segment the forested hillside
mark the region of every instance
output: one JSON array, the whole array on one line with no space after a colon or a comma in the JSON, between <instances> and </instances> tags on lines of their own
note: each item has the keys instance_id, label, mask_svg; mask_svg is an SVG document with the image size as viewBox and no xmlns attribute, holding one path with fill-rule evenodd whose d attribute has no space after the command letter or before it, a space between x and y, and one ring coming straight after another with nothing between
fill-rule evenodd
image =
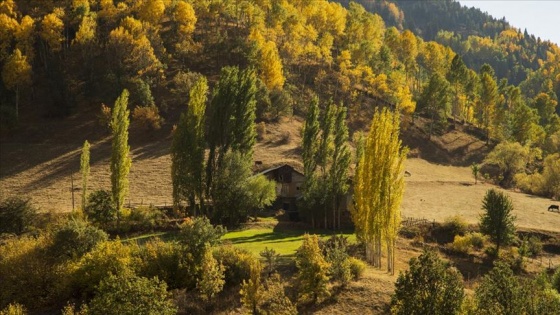
<instances>
[{"instance_id":1,"label":"forested hillside","mask_svg":"<svg viewBox=\"0 0 560 315\"><path fill-rule=\"evenodd\" d=\"M241 1L227 0L193 1L151 0L136 1L126 0L23 1L7 0L0 3L0 64L2 71L0 90L2 130L14 135L32 117L65 117L73 113L90 111L92 120L108 116L111 108L102 104L112 104L124 88L130 91L131 114L135 125L149 129L170 128L179 120L176 113L188 103L189 90L201 75L207 77L212 88L223 66L253 67L258 74L256 119L267 121L291 114L304 115L314 95L319 95L321 107L326 107L330 100L347 108L349 128L356 131L370 122L375 106L388 106L400 109L404 128L419 114L432 119L426 130L429 135L445 131L450 117L480 127L488 140L520 143L528 164L560 151L560 124L558 100L560 85L560 51L558 47L513 29L504 21L494 20L476 10L466 9L452 1L388 2L361 1L367 8L382 14L370 14L358 3L319 1ZM530 171L542 169L538 162Z\"/></svg>"}]
</instances>

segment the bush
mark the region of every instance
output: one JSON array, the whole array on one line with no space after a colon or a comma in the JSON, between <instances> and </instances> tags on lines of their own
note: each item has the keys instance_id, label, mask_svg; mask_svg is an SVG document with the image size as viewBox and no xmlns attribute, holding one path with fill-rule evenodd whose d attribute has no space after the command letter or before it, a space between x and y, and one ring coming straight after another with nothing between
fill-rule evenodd
<instances>
[{"instance_id":1,"label":"bush","mask_svg":"<svg viewBox=\"0 0 560 315\"><path fill-rule=\"evenodd\" d=\"M280 255L273 248L269 249L267 248L269 247L265 247L265 249L258 254L265 259L266 265L266 269L267 273L271 274L275 269L276 268L276 264Z\"/></svg>"},{"instance_id":2,"label":"bush","mask_svg":"<svg viewBox=\"0 0 560 315\"><path fill-rule=\"evenodd\" d=\"M244 281L249 279L251 275L251 266L256 259L251 253L246 250L238 248L229 245L227 246L221 246L215 250L214 255L218 261L220 261L223 265L225 269L225 280L227 285L231 286L240 284Z\"/></svg>"},{"instance_id":3,"label":"bush","mask_svg":"<svg viewBox=\"0 0 560 315\"><path fill-rule=\"evenodd\" d=\"M284 288L282 284L281 278L279 274L275 273L266 280L264 285L265 291L260 308L262 314L279 315L293 315L297 314L297 310L295 306L290 299L286 296Z\"/></svg>"},{"instance_id":4,"label":"bush","mask_svg":"<svg viewBox=\"0 0 560 315\"><path fill-rule=\"evenodd\" d=\"M107 131L108 131L112 128L110 126L112 117L111 108L102 103L100 109L100 111L98 115L98 121L99 125Z\"/></svg>"},{"instance_id":5,"label":"bush","mask_svg":"<svg viewBox=\"0 0 560 315\"><path fill-rule=\"evenodd\" d=\"M160 116L158 107L154 105L148 106L138 106L133 110L132 117L135 122L143 128L149 130L157 130L161 129L164 119Z\"/></svg>"},{"instance_id":6,"label":"bush","mask_svg":"<svg viewBox=\"0 0 560 315\"><path fill-rule=\"evenodd\" d=\"M325 242L320 242L326 260L330 265L330 272L331 278L340 282L344 286L348 284L352 277L350 267L348 260L348 255L346 250L347 246L347 238L342 236L338 236L334 235Z\"/></svg>"},{"instance_id":7,"label":"bush","mask_svg":"<svg viewBox=\"0 0 560 315\"><path fill-rule=\"evenodd\" d=\"M95 291L95 289L100 282L111 274L118 276L130 272L136 267L140 265L139 259L134 255L136 248L126 244L118 240L104 242L99 244L90 252L84 255L75 265L75 269L73 283L74 291L78 296L91 297Z\"/></svg>"},{"instance_id":8,"label":"bush","mask_svg":"<svg viewBox=\"0 0 560 315\"><path fill-rule=\"evenodd\" d=\"M258 314L258 306L262 301L264 294L264 288L263 284L261 280L262 266L259 260L254 260L250 267L250 278L246 281L244 280L241 286L240 294L241 296L241 301L244 307L252 312L252 314Z\"/></svg>"},{"instance_id":9,"label":"bush","mask_svg":"<svg viewBox=\"0 0 560 315\"><path fill-rule=\"evenodd\" d=\"M266 132L266 126L265 122L261 122L256 125L256 127L257 139L261 141L265 138Z\"/></svg>"},{"instance_id":10,"label":"bush","mask_svg":"<svg viewBox=\"0 0 560 315\"><path fill-rule=\"evenodd\" d=\"M304 237L303 243L297 251L296 256L296 265L298 269L297 277L298 285L298 296L300 300L305 302L309 300L313 303L317 302L318 298L331 296L327 286L329 278L327 274L330 267L330 264L326 261L321 252L317 235L311 235L306 234Z\"/></svg>"},{"instance_id":11,"label":"bush","mask_svg":"<svg viewBox=\"0 0 560 315\"><path fill-rule=\"evenodd\" d=\"M0 202L0 234L5 233L11 233L19 235L30 230L33 226L33 224L37 216L37 211L31 204L30 199L26 199L19 197L10 197Z\"/></svg>"},{"instance_id":12,"label":"bush","mask_svg":"<svg viewBox=\"0 0 560 315\"><path fill-rule=\"evenodd\" d=\"M206 246L214 247L221 242L221 237L226 234L226 229L220 225L213 226L206 217L197 217L193 219L187 218L185 221L180 227L180 231L178 241L184 246L189 248L188 252L189 252L194 256L195 261L200 262Z\"/></svg>"},{"instance_id":13,"label":"bush","mask_svg":"<svg viewBox=\"0 0 560 315\"><path fill-rule=\"evenodd\" d=\"M54 257L66 259L80 257L93 249L97 244L108 240L108 235L103 231L91 225L86 221L79 219L71 218L61 226L55 230L51 250Z\"/></svg>"},{"instance_id":14,"label":"bush","mask_svg":"<svg viewBox=\"0 0 560 315\"><path fill-rule=\"evenodd\" d=\"M66 283L65 279L69 278L69 273L63 265L56 265L50 257L49 253L49 249L52 243L50 238L45 235L40 235L36 238L28 237L23 237L11 239L0 246L0 307L6 306L10 303L20 303L29 308L37 308L51 305L66 297Z\"/></svg>"},{"instance_id":15,"label":"bush","mask_svg":"<svg viewBox=\"0 0 560 315\"><path fill-rule=\"evenodd\" d=\"M452 216L454 217L446 218L441 228L450 235L454 238L455 236L459 235L463 236L467 232L468 226L467 222L465 221L463 217L459 216Z\"/></svg>"},{"instance_id":16,"label":"bush","mask_svg":"<svg viewBox=\"0 0 560 315\"><path fill-rule=\"evenodd\" d=\"M152 206L141 206L136 208L131 209L130 213L126 219L127 223L135 230L145 231L152 230L156 228L160 227L164 224L167 217L164 212L157 208Z\"/></svg>"},{"instance_id":17,"label":"bush","mask_svg":"<svg viewBox=\"0 0 560 315\"><path fill-rule=\"evenodd\" d=\"M150 279L139 277L129 273L118 275L110 275L102 280L96 290L95 296L89 304L89 312L92 314L118 315L167 314L176 314L177 310L173 303L170 299L165 282L161 281L156 278Z\"/></svg>"},{"instance_id":18,"label":"bush","mask_svg":"<svg viewBox=\"0 0 560 315\"><path fill-rule=\"evenodd\" d=\"M96 223L105 225L117 219L117 210L112 200L112 196L110 192L105 190L98 190L91 193L88 197L88 201L85 210L85 212L90 220Z\"/></svg>"},{"instance_id":19,"label":"bush","mask_svg":"<svg viewBox=\"0 0 560 315\"><path fill-rule=\"evenodd\" d=\"M5 308L2 310L0 310L0 315L25 315L28 313L24 306L20 304L16 303L12 304L10 304Z\"/></svg>"},{"instance_id":20,"label":"bush","mask_svg":"<svg viewBox=\"0 0 560 315\"><path fill-rule=\"evenodd\" d=\"M193 259L192 255L184 251L182 246L175 242L164 242L158 238L148 241L145 245L140 248L138 255L141 261L138 267L138 275L150 278L156 277L161 280L166 282L170 290L181 288L194 289L196 286L197 271L197 266Z\"/></svg>"},{"instance_id":21,"label":"bush","mask_svg":"<svg viewBox=\"0 0 560 315\"><path fill-rule=\"evenodd\" d=\"M486 239L481 233L474 232L476 233L469 233L464 236L456 235L453 242L449 247L453 251L457 253L464 254L468 254L472 248L481 249L484 247L484 243Z\"/></svg>"},{"instance_id":22,"label":"bush","mask_svg":"<svg viewBox=\"0 0 560 315\"><path fill-rule=\"evenodd\" d=\"M411 259L409 263L410 269L404 273L400 274L395 284L396 288L395 292L391 300L391 314L397 314L417 315L424 314L458 314L461 308L464 296L462 278L459 272L440 259L435 251L426 250L417 258Z\"/></svg>"},{"instance_id":23,"label":"bush","mask_svg":"<svg viewBox=\"0 0 560 315\"><path fill-rule=\"evenodd\" d=\"M485 275L475 293L477 304L477 308L480 314L522 314L527 301L522 291L522 288L519 282L508 265L499 261L494 268L486 275Z\"/></svg>"},{"instance_id":24,"label":"bush","mask_svg":"<svg viewBox=\"0 0 560 315\"><path fill-rule=\"evenodd\" d=\"M212 252L210 247L206 246L204 252L200 266L200 274L198 278L196 286L203 300L207 301L211 301L214 295L222 291L225 282L224 279L224 266L213 257Z\"/></svg>"},{"instance_id":25,"label":"bush","mask_svg":"<svg viewBox=\"0 0 560 315\"><path fill-rule=\"evenodd\" d=\"M352 276L354 280L356 280L360 279L363 275L366 269L366 263L359 259L354 257L349 257L348 262L349 262L350 270Z\"/></svg>"},{"instance_id":26,"label":"bush","mask_svg":"<svg viewBox=\"0 0 560 315\"><path fill-rule=\"evenodd\" d=\"M554 289L560 293L560 267L557 267L556 271L555 272L552 277L551 282Z\"/></svg>"}]
</instances>

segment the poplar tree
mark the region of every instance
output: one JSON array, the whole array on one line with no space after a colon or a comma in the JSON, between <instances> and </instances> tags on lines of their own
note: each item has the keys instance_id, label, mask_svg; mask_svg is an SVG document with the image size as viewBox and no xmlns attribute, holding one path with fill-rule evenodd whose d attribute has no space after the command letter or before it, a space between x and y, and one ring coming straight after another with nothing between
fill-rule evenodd
<instances>
[{"instance_id":1,"label":"poplar tree","mask_svg":"<svg viewBox=\"0 0 560 315\"><path fill-rule=\"evenodd\" d=\"M81 208L83 212L85 209L87 198L87 187L88 179L90 172L90 145L87 139L84 143L80 159L80 170L82 177L82 185Z\"/></svg>"},{"instance_id":2,"label":"poplar tree","mask_svg":"<svg viewBox=\"0 0 560 315\"><path fill-rule=\"evenodd\" d=\"M247 158L252 160L253 147L256 141L255 115L256 105L256 75L253 69L240 70L236 67L224 67L221 72L220 79L214 90L209 110L209 127L207 139L209 148L208 162L206 166L207 172L206 184L208 190L212 185L213 175L220 167L225 153L231 149L239 152Z\"/></svg>"},{"instance_id":3,"label":"poplar tree","mask_svg":"<svg viewBox=\"0 0 560 315\"><path fill-rule=\"evenodd\" d=\"M110 166L111 174L112 193L113 201L117 210L117 224L119 224L121 214L124 204L125 197L128 193L129 185L128 175L131 167L130 147L128 144L128 130L130 122L129 118L130 114L127 108L128 102L129 92L125 89L115 103L112 113L111 127L112 131L112 153Z\"/></svg>"},{"instance_id":4,"label":"poplar tree","mask_svg":"<svg viewBox=\"0 0 560 315\"><path fill-rule=\"evenodd\" d=\"M188 201L190 206L194 208L194 215L196 215L196 202L202 203L203 199L204 185L204 157L205 152L204 123L208 87L206 78L202 77L195 84L190 92L190 97L187 112L182 113L174 135L171 150L172 165L173 201L176 208L184 200Z\"/></svg>"},{"instance_id":5,"label":"poplar tree","mask_svg":"<svg viewBox=\"0 0 560 315\"><path fill-rule=\"evenodd\" d=\"M334 148L332 162L330 170L331 187L333 216L333 230L337 225L340 229L340 204L348 190L348 171L351 159L350 151L347 143L348 139L348 129L346 123L346 108L341 106L336 108L336 117L334 127Z\"/></svg>"},{"instance_id":6,"label":"poplar tree","mask_svg":"<svg viewBox=\"0 0 560 315\"><path fill-rule=\"evenodd\" d=\"M315 185L316 185L315 171L317 167L317 163L316 159L318 152L318 142L320 130L319 121L319 101L316 95L311 102L303 128L303 133L302 146L303 150L302 155L303 160L305 177L304 184L303 198L307 209L311 216L311 222L313 227L315 227L315 214L313 210Z\"/></svg>"},{"instance_id":7,"label":"poplar tree","mask_svg":"<svg viewBox=\"0 0 560 315\"><path fill-rule=\"evenodd\" d=\"M404 162L406 158L406 150L402 148L399 138L399 115L384 109L375 112L362 156L359 161L354 180L354 200L355 206L352 212L352 218L355 224L357 236L366 243L366 258L377 267L381 268L382 241L386 242L388 262L388 270L394 273L394 250L396 238L401 219L400 208L404 190Z\"/></svg>"}]
</instances>

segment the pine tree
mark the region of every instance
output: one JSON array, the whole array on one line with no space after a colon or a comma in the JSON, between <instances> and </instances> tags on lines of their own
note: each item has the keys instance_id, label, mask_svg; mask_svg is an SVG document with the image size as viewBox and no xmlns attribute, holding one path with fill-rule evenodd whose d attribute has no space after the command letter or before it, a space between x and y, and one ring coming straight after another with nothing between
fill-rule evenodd
<instances>
[{"instance_id":1,"label":"pine tree","mask_svg":"<svg viewBox=\"0 0 560 315\"><path fill-rule=\"evenodd\" d=\"M115 102L112 114L111 126L113 139L112 140L112 153L110 166L111 174L112 193L113 201L117 210L117 224L119 224L125 198L128 193L129 185L128 175L131 167L130 147L128 144L128 130L130 122L129 118L130 114L127 108L128 102L129 92L125 89Z\"/></svg>"},{"instance_id":2,"label":"pine tree","mask_svg":"<svg viewBox=\"0 0 560 315\"><path fill-rule=\"evenodd\" d=\"M482 215L480 221L480 228L481 232L489 236L496 244L496 252L499 253L501 245L507 245L513 237L515 232L515 227L514 225L515 217L512 213L513 209L513 205L511 199L504 193L491 189L486 194L483 200L483 208L485 211Z\"/></svg>"},{"instance_id":3,"label":"pine tree","mask_svg":"<svg viewBox=\"0 0 560 315\"><path fill-rule=\"evenodd\" d=\"M82 177L82 185L81 208L83 212L85 209L87 198L87 189L88 179L90 172L90 146L88 141L86 140L84 143L80 160L80 170Z\"/></svg>"},{"instance_id":4,"label":"pine tree","mask_svg":"<svg viewBox=\"0 0 560 315\"><path fill-rule=\"evenodd\" d=\"M381 268L381 256L382 242L385 241L388 252L388 270L394 273L394 248L397 234L400 223L400 206L404 190L404 162L406 158L406 150L402 149L399 137L399 116L386 109L375 112L374 116L364 149L364 153L359 162L354 179L354 200L355 206L352 212L352 218L355 224L358 237L366 243L366 258L377 267Z\"/></svg>"},{"instance_id":5,"label":"pine tree","mask_svg":"<svg viewBox=\"0 0 560 315\"><path fill-rule=\"evenodd\" d=\"M204 158L205 152L204 123L206 104L206 97L208 89L206 78L202 77L195 83L190 92L190 97L187 112L182 114L174 135L171 149L172 167L173 197L174 203L176 207L184 200L188 200L189 204L194 210L193 214L196 215L197 200L201 204L203 200L204 184Z\"/></svg>"}]
</instances>

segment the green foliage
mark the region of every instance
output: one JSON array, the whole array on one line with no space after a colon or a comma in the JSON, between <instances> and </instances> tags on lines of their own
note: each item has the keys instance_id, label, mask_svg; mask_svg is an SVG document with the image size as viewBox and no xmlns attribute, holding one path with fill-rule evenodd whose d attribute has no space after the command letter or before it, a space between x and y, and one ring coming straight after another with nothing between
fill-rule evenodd
<instances>
[{"instance_id":1,"label":"green foliage","mask_svg":"<svg viewBox=\"0 0 560 315\"><path fill-rule=\"evenodd\" d=\"M224 279L224 266L220 263L213 257L211 247L206 247L203 255L200 267L201 272L197 281L197 288L203 299L207 301L212 300L214 295L222 291L225 282Z\"/></svg>"},{"instance_id":2,"label":"green foliage","mask_svg":"<svg viewBox=\"0 0 560 315\"><path fill-rule=\"evenodd\" d=\"M551 281L552 286L559 294L560 292L560 267L557 267L556 270L553 275Z\"/></svg>"},{"instance_id":3,"label":"green foliage","mask_svg":"<svg viewBox=\"0 0 560 315\"><path fill-rule=\"evenodd\" d=\"M475 180L475 185L477 184L478 176L480 171L480 167L479 164L475 163L474 162L471 166L471 170L474 178Z\"/></svg>"},{"instance_id":4,"label":"green foliage","mask_svg":"<svg viewBox=\"0 0 560 315\"><path fill-rule=\"evenodd\" d=\"M193 219L187 218L185 221L180 227L180 231L178 241L184 246L188 247L188 251L192 254L195 259L195 261L200 262L207 245L212 247L218 245L222 236L226 233L226 229L220 225L213 226L206 217L197 217Z\"/></svg>"},{"instance_id":5,"label":"green foliage","mask_svg":"<svg viewBox=\"0 0 560 315\"><path fill-rule=\"evenodd\" d=\"M513 182L514 175L524 170L525 167L529 161L530 157L530 152L528 148L522 146L518 143L502 142L493 149L484 160L485 164L495 165L500 169L503 180L499 183L507 188Z\"/></svg>"},{"instance_id":6,"label":"green foliage","mask_svg":"<svg viewBox=\"0 0 560 315\"><path fill-rule=\"evenodd\" d=\"M532 236L528 237L523 237L521 240L521 245L519 248L520 255L524 256L535 257L541 255L543 250L543 246L542 242L539 237L535 236Z\"/></svg>"},{"instance_id":7,"label":"green foliage","mask_svg":"<svg viewBox=\"0 0 560 315\"><path fill-rule=\"evenodd\" d=\"M410 269L404 273L400 274L395 285L396 289L391 301L391 314L459 314L462 304L464 296L462 279L460 273L439 258L436 252L427 250L422 253L418 258L411 259L409 263Z\"/></svg>"},{"instance_id":8,"label":"green foliage","mask_svg":"<svg viewBox=\"0 0 560 315\"><path fill-rule=\"evenodd\" d=\"M303 243L296 253L296 265L298 269L297 277L298 285L298 298L302 301L310 301L315 304L319 298L331 296L327 286L329 278L327 274L330 267L330 265L323 256L320 249L317 235L305 235Z\"/></svg>"},{"instance_id":9,"label":"green foliage","mask_svg":"<svg viewBox=\"0 0 560 315\"><path fill-rule=\"evenodd\" d=\"M0 311L0 315L24 315L28 314L27 310L26 309L23 305L16 303L12 304L10 304Z\"/></svg>"},{"instance_id":10,"label":"green foliage","mask_svg":"<svg viewBox=\"0 0 560 315\"><path fill-rule=\"evenodd\" d=\"M269 180L266 176L262 175L257 175L251 177L247 179L247 190L248 208L253 209L253 215L256 219L258 212L271 205L276 199L276 182L273 180Z\"/></svg>"},{"instance_id":11,"label":"green foliage","mask_svg":"<svg viewBox=\"0 0 560 315\"><path fill-rule=\"evenodd\" d=\"M483 200L483 208L484 212L480 218L480 228L481 232L489 236L492 241L496 243L498 253L501 245L508 245L515 233L515 227L514 225L515 217L512 213L513 209L513 205L510 198L502 192L491 189L486 194Z\"/></svg>"},{"instance_id":12,"label":"green foliage","mask_svg":"<svg viewBox=\"0 0 560 315\"><path fill-rule=\"evenodd\" d=\"M90 251L98 244L108 240L108 235L103 231L91 225L85 220L75 218L71 218L55 230L53 237L53 243L51 247L52 255L63 259L71 259L78 258Z\"/></svg>"},{"instance_id":13,"label":"green foliage","mask_svg":"<svg viewBox=\"0 0 560 315\"><path fill-rule=\"evenodd\" d=\"M128 101L129 92L125 89L115 103L112 113L111 127L112 131L112 151L110 167L111 174L112 200L115 206L117 213L117 220L119 220L124 204L124 199L128 192L129 185L128 176L132 161L129 155L130 149L128 142L128 130L130 122L129 118Z\"/></svg>"},{"instance_id":14,"label":"green foliage","mask_svg":"<svg viewBox=\"0 0 560 315\"><path fill-rule=\"evenodd\" d=\"M225 267L225 282L227 286L232 286L240 284L250 279L253 266L257 259L248 251L231 246L220 246L214 253L215 258Z\"/></svg>"},{"instance_id":15,"label":"green foliage","mask_svg":"<svg viewBox=\"0 0 560 315\"><path fill-rule=\"evenodd\" d=\"M288 297L286 296L284 288L281 277L278 273L275 273L265 280L264 286L265 288L265 293L260 306L260 310L262 314L271 315L293 315L298 314L296 307Z\"/></svg>"},{"instance_id":16,"label":"green foliage","mask_svg":"<svg viewBox=\"0 0 560 315\"><path fill-rule=\"evenodd\" d=\"M150 279L136 276L132 274L125 273L118 275L110 274L100 282L96 289L96 294L89 304L89 313L93 314L122 315L139 315L143 314L147 315L156 314L176 314L177 310L170 298L165 282L161 281L156 278Z\"/></svg>"},{"instance_id":17,"label":"green foliage","mask_svg":"<svg viewBox=\"0 0 560 315\"><path fill-rule=\"evenodd\" d=\"M80 158L80 170L82 178L82 187L81 206L81 210L85 210L86 206L87 196L87 189L88 179L90 172L90 146L87 140L83 144L82 152Z\"/></svg>"},{"instance_id":18,"label":"green foliage","mask_svg":"<svg viewBox=\"0 0 560 315\"><path fill-rule=\"evenodd\" d=\"M0 201L0 234L5 233L21 234L28 231L32 228L37 216L37 210L32 205L30 199L25 199L21 197L11 197Z\"/></svg>"},{"instance_id":19,"label":"green foliage","mask_svg":"<svg viewBox=\"0 0 560 315\"><path fill-rule=\"evenodd\" d=\"M339 282L342 286L346 286L350 281L352 277L348 253L347 252L347 239L342 236L338 236L334 235L325 242L320 242L326 260L330 265L330 271L329 271L331 279Z\"/></svg>"},{"instance_id":20,"label":"green foliage","mask_svg":"<svg viewBox=\"0 0 560 315\"><path fill-rule=\"evenodd\" d=\"M506 264L499 262L495 266L483 279L475 292L477 303L477 310L479 314L520 314L527 304L526 296L524 296L520 282L514 275L512 271Z\"/></svg>"},{"instance_id":21,"label":"green foliage","mask_svg":"<svg viewBox=\"0 0 560 315\"><path fill-rule=\"evenodd\" d=\"M275 270L277 262L280 256L273 248L264 247L266 248L258 254L263 258L264 258L266 265L266 270L268 274L271 274Z\"/></svg>"},{"instance_id":22,"label":"green foliage","mask_svg":"<svg viewBox=\"0 0 560 315\"><path fill-rule=\"evenodd\" d=\"M457 215L455 216L449 217L445 219L443 224L442 227L443 230L448 233L453 237L457 235L465 235L465 232L466 234L468 228L468 224L463 217Z\"/></svg>"},{"instance_id":23,"label":"green foliage","mask_svg":"<svg viewBox=\"0 0 560 315\"><path fill-rule=\"evenodd\" d=\"M113 221L117 218L117 210L114 205L110 191L102 190L98 190L91 193L88 197L88 202L85 208L85 212L91 221L99 224L105 225Z\"/></svg>"},{"instance_id":24,"label":"green foliage","mask_svg":"<svg viewBox=\"0 0 560 315\"><path fill-rule=\"evenodd\" d=\"M146 243L139 249L138 256L140 260L138 267L138 275L148 278L152 278L156 277L166 283L169 289L185 288L190 289L195 288L198 271L198 266L188 248L176 242L165 242L157 238Z\"/></svg>"},{"instance_id":25,"label":"green foliage","mask_svg":"<svg viewBox=\"0 0 560 315\"><path fill-rule=\"evenodd\" d=\"M167 217L163 211L153 206L142 206L131 209L124 223L130 225L134 230L147 231L152 230L164 224Z\"/></svg>"},{"instance_id":26,"label":"green foliage","mask_svg":"<svg viewBox=\"0 0 560 315\"><path fill-rule=\"evenodd\" d=\"M171 174L173 186L173 198L175 206L178 207L181 201L188 201L190 206L195 209L193 214L196 215L196 204L203 202L204 182L204 157L205 153L204 132L204 122L208 85L205 77L200 77L194 84L190 92L190 97L187 112L182 114L174 134L171 149L171 155L172 163Z\"/></svg>"},{"instance_id":27,"label":"green foliage","mask_svg":"<svg viewBox=\"0 0 560 315\"><path fill-rule=\"evenodd\" d=\"M448 81L441 74L435 73L430 78L429 82L423 90L418 102L418 109L430 117L431 120L428 132L431 136L435 132L443 132L447 126L447 113L450 112L451 104L451 89Z\"/></svg>"},{"instance_id":28,"label":"green foliage","mask_svg":"<svg viewBox=\"0 0 560 315\"><path fill-rule=\"evenodd\" d=\"M252 314L258 314L258 306L262 301L264 294L264 285L261 280L262 267L261 263L257 260L253 260L250 267L250 276L248 280L243 280L240 291L241 301L244 307L252 312Z\"/></svg>"},{"instance_id":29,"label":"green foliage","mask_svg":"<svg viewBox=\"0 0 560 315\"><path fill-rule=\"evenodd\" d=\"M60 302L60 299L70 295L66 291L67 280L70 276L69 270L54 263L49 250L52 245L51 239L46 235L40 235L36 238L23 236L9 240L0 245L0 277L1 281L0 300L0 309L11 303L19 303L30 309L34 309L51 305Z\"/></svg>"},{"instance_id":30,"label":"green foliage","mask_svg":"<svg viewBox=\"0 0 560 315\"><path fill-rule=\"evenodd\" d=\"M353 279L355 280L359 280L363 275L366 269L366 263L359 259L354 257L350 257L349 256L348 261L350 267L350 271Z\"/></svg>"},{"instance_id":31,"label":"green foliage","mask_svg":"<svg viewBox=\"0 0 560 315\"><path fill-rule=\"evenodd\" d=\"M101 281L110 275L113 275L117 277L133 271L139 264L138 258L133 255L137 249L131 245L126 244L118 240L100 243L91 251L82 256L74 265L73 287L75 292L85 297L90 297L95 293L95 289Z\"/></svg>"}]
</instances>

